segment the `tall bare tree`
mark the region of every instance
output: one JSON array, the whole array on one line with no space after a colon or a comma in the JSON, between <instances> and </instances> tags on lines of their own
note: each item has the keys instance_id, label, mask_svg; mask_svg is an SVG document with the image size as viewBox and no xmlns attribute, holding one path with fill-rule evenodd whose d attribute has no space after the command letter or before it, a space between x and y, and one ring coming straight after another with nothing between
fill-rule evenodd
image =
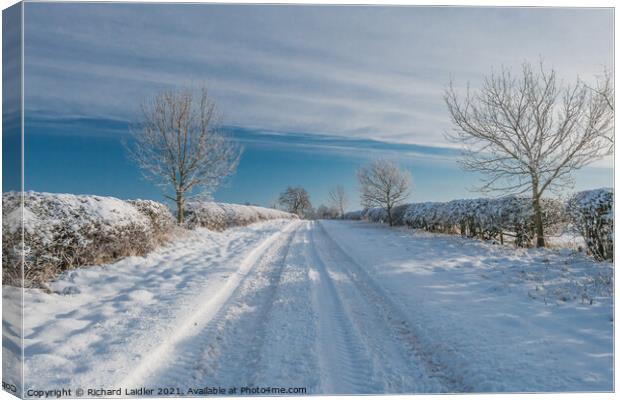
<instances>
[{"instance_id":1,"label":"tall bare tree","mask_svg":"<svg viewBox=\"0 0 620 400\"><path fill-rule=\"evenodd\" d=\"M486 77L480 89L472 93L468 88L464 96L459 96L451 83L444 96L455 129L447 137L463 146L464 158L460 161L465 170L481 172L484 178L481 190L518 194L531 193L538 247L545 246L541 198L546 190L555 190L573 185L572 172L613 152L609 144L613 129L613 111L604 93L591 90L580 80L572 84L559 83L554 69L546 70L541 62L537 68L525 62L518 77L505 68Z\"/></svg>"},{"instance_id":2,"label":"tall bare tree","mask_svg":"<svg viewBox=\"0 0 620 400\"><path fill-rule=\"evenodd\" d=\"M611 117L614 118L615 104L615 93L614 86L613 77L611 73L608 69L604 69L603 73L597 78L596 86L590 88L596 95L600 96L604 99L608 106L611 113ZM613 138L614 130L610 128L607 138L608 139L611 151L613 151L613 145L614 141Z\"/></svg>"},{"instance_id":3,"label":"tall bare tree","mask_svg":"<svg viewBox=\"0 0 620 400\"><path fill-rule=\"evenodd\" d=\"M337 210L338 210L340 219L344 216L344 211L347 205L348 199L344 187L340 185L336 185L338 186L332 188L329 192L328 196L330 205Z\"/></svg>"},{"instance_id":4,"label":"tall bare tree","mask_svg":"<svg viewBox=\"0 0 620 400\"><path fill-rule=\"evenodd\" d=\"M389 226L393 225L392 211L394 207L406 200L410 193L411 181L411 176L408 171L399 169L397 165L389 161L383 160L375 160L368 165L358 169L357 174L360 186L361 203L364 207L375 206L384 208L387 212Z\"/></svg>"},{"instance_id":5,"label":"tall bare tree","mask_svg":"<svg viewBox=\"0 0 620 400\"><path fill-rule=\"evenodd\" d=\"M595 87L591 88L595 93L603 97L612 111L615 110L615 102L614 98L615 94L613 79L611 72L607 69L604 69L603 73L598 77L597 82Z\"/></svg>"},{"instance_id":6,"label":"tall bare tree","mask_svg":"<svg viewBox=\"0 0 620 400\"><path fill-rule=\"evenodd\" d=\"M241 155L241 148L218 129L218 116L215 104L208 94L207 88L202 87L197 96L192 89L169 90L160 93L142 103L141 107L142 113L141 121L132 130L133 143L127 145L131 157L138 165L146 178L154 182L163 189L165 197L176 202L177 210L177 220L179 224L183 222L184 208L187 197L212 192L224 179L235 171Z\"/></svg>"},{"instance_id":7,"label":"tall bare tree","mask_svg":"<svg viewBox=\"0 0 620 400\"><path fill-rule=\"evenodd\" d=\"M279 199L279 203L289 212L296 214L302 218L312 207L309 195L305 188L299 187L288 187L285 191L281 193Z\"/></svg>"}]
</instances>

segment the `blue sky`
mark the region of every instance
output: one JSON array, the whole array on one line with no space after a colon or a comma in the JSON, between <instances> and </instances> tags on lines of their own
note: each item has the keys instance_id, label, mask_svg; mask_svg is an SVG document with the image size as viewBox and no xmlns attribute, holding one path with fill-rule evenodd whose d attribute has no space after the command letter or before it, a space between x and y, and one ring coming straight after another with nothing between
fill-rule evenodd
<instances>
[{"instance_id":1,"label":"blue sky","mask_svg":"<svg viewBox=\"0 0 620 400\"><path fill-rule=\"evenodd\" d=\"M543 59L565 79L572 80L578 75L587 81L613 63L613 13L606 9L518 9L390 7L188 5L27 3L25 11L26 133L26 189L162 199L159 193L126 159L119 141L127 135L127 126L135 120L140 102L163 88L206 83L218 105L229 133L244 144L245 151L237 173L214 195L217 200L268 205L287 184L306 185L316 205L325 201L328 187L341 183L349 190L353 209L357 206L355 170L360 165L376 157L392 158L411 171L415 182L411 201L442 200L479 195L468 190L477 184L477 175L460 171L457 166L458 151L443 136L451 128L441 93L452 77L458 85L476 85L494 67L515 67L525 60ZM611 160L605 160L577 174L576 189L612 185Z\"/></svg>"}]
</instances>

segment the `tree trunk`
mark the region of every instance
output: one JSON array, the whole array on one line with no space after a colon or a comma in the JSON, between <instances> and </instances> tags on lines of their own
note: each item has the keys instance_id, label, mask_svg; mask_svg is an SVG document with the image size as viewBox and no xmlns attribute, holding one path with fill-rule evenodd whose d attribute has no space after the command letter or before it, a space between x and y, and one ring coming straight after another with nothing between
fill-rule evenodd
<instances>
[{"instance_id":1,"label":"tree trunk","mask_svg":"<svg viewBox=\"0 0 620 400\"><path fill-rule=\"evenodd\" d=\"M183 223L184 219L184 203L183 192L179 191L177 191L176 195L177 215L177 222L180 226Z\"/></svg>"},{"instance_id":2,"label":"tree trunk","mask_svg":"<svg viewBox=\"0 0 620 400\"><path fill-rule=\"evenodd\" d=\"M388 222L390 227L393 226L392 215L391 211L392 209L391 205L390 207L389 205L386 209L388 216Z\"/></svg>"},{"instance_id":3,"label":"tree trunk","mask_svg":"<svg viewBox=\"0 0 620 400\"><path fill-rule=\"evenodd\" d=\"M534 216L534 223L537 240L536 243L536 247L545 247L544 230L543 225L542 208L540 204L540 196L537 192L537 188L535 188L533 197L532 202L533 200Z\"/></svg>"}]
</instances>

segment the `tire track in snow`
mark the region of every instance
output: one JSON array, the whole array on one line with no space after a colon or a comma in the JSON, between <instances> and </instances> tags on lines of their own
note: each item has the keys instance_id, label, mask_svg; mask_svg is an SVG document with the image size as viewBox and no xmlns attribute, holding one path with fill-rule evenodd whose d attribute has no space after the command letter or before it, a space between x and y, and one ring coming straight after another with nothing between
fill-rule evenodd
<instances>
[{"instance_id":1,"label":"tire track in snow","mask_svg":"<svg viewBox=\"0 0 620 400\"><path fill-rule=\"evenodd\" d=\"M196 356L190 349L189 354L178 351L179 347L186 346L205 330L211 321L217 316L260 261L268 254L282 247L283 238L295 231L299 225L299 221L293 221L285 229L274 234L264 240L244 257L240 263L240 267L231 275L223 286L215 293L206 293L195 302L202 305L193 314L181 321L174 333L142 359L138 366L119 383L119 387L138 387L148 383L149 378L163 370L171 370L175 359L185 363L189 368ZM182 377L190 374L191 369L180 370ZM153 381L157 386L162 387L164 382ZM174 387L178 383L173 381Z\"/></svg>"},{"instance_id":2,"label":"tire track in snow","mask_svg":"<svg viewBox=\"0 0 620 400\"><path fill-rule=\"evenodd\" d=\"M371 363L367 353L345 310L335 285L318 253L314 236L315 224L313 223L310 238L310 247L307 255L309 265L314 266L309 271L309 277L313 283L313 301L314 307L318 312L318 332L317 349L321 387L323 394L347 394L381 392L374 381L370 367Z\"/></svg>"},{"instance_id":3,"label":"tire track in snow","mask_svg":"<svg viewBox=\"0 0 620 400\"><path fill-rule=\"evenodd\" d=\"M268 387L305 387L308 395L319 393L319 377L317 373L317 357L316 352L311 351L316 340L317 314L312 301L312 285L309 278L309 266L307 254L311 223L306 221L292 244L284 266L268 317L269 321L266 325L265 337L255 372L252 381Z\"/></svg>"},{"instance_id":4,"label":"tire track in snow","mask_svg":"<svg viewBox=\"0 0 620 400\"><path fill-rule=\"evenodd\" d=\"M274 243L254 260L253 268L236 287L234 291L212 319L202 329L197 335L188 338L177 346L176 351L167 364L151 375L147 380L153 384L186 388L201 388L207 385L218 385L226 387L239 386L251 386L265 335L265 327L286 259L291 245L299 230L301 222L294 224L294 229L289 229Z\"/></svg>"},{"instance_id":5,"label":"tire track in snow","mask_svg":"<svg viewBox=\"0 0 620 400\"><path fill-rule=\"evenodd\" d=\"M373 359L373 365L377 378L385 384L383 393L459 392L467 391L469 387L457 378L448 374L446 369L434 361L432 355L422 349L406 317L367 273L329 234L319 221L316 231L318 249L317 253L332 270L332 276L338 279L337 289L342 292L345 300L345 307L352 316L351 320L363 334L362 338ZM341 272L344 276L337 276Z\"/></svg>"}]
</instances>

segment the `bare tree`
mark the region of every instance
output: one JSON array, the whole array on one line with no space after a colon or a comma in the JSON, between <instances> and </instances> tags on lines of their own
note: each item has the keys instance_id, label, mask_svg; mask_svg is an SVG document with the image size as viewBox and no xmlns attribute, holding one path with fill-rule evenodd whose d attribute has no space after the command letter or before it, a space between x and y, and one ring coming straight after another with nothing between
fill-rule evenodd
<instances>
[{"instance_id":1,"label":"bare tree","mask_svg":"<svg viewBox=\"0 0 620 400\"><path fill-rule=\"evenodd\" d=\"M131 157L138 165L146 178L154 182L163 189L165 197L176 202L177 209L177 220L179 224L183 222L184 208L187 197L212 192L224 179L235 171L241 155L241 148L217 129L218 117L215 104L209 96L206 88L201 88L197 97L191 89L164 91L143 102L141 107L142 115L141 121L132 129L133 143L127 146Z\"/></svg>"},{"instance_id":2,"label":"bare tree","mask_svg":"<svg viewBox=\"0 0 620 400\"><path fill-rule=\"evenodd\" d=\"M331 219L342 218L340 211L336 208L332 206L320 205L316 210L316 218L319 219Z\"/></svg>"},{"instance_id":3,"label":"bare tree","mask_svg":"<svg viewBox=\"0 0 620 400\"><path fill-rule=\"evenodd\" d=\"M301 217L303 217L307 211L308 211L312 208L309 195L305 189L301 187L288 187L285 191L281 193L279 199L279 203L289 212L296 214Z\"/></svg>"},{"instance_id":4,"label":"bare tree","mask_svg":"<svg viewBox=\"0 0 620 400\"><path fill-rule=\"evenodd\" d=\"M392 211L394 207L406 200L410 193L411 180L411 176L408 171L399 169L394 163L384 160L377 160L372 162L367 166L361 167L357 172L358 179L360 184L361 204L365 207L373 207L371 206L383 207L387 212L389 226L393 225Z\"/></svg>"},{"instance_id":5,"label":"bare tree","mask_svg":"<svg viewBox=\"0 0 620 400\"><path fill-rule=\"evenodd\" d=\"M509 70L504 69L487 77L478 91L473 93L468 89L465 95L460 99L451 83L444 96L455 130L447 137L463 146L464 158L460 161L465 170L481 172L484 178L481 190L518 194L531 193L538 247L545 246L541 198L545 190L555 190L573 185L572 172L613 152L608 143L613 129L613 111L604 94L589 89L582 81L578 80L573 84L563 85L558 81L554 70L547 71L541 63L536 70L528 63L524 63L519 77L513 77Z\"/></svg>"},{"instance_id":6,"label":"bare tree","mask_svg":"<svg viewBox=\"0 0 620 400\"><path fill-rule=\"evenodd\" d=\"M613 78L611 73L608 69L604 69L603 73L597 79L596 86L592 87L588 87L594 92L594 94L602 97L606 102L611 113L611 118L614 118L615 104L615 94ZM614 130L610 129L606 138L608 139L611 151L613 152L613 145L614 141L613 138Z\"/></svg>"},{"instance_id":7,"label":"bare tree","mask_svg":"<svg viewBox=\"0 0 620 400\"><path fill-rule=\"evenodd\" d=\"M344 187L339 185L330 190L328 195L330 204L332 208L338 210L340 218L343 218L346 206L348 201L346 193Z\"/></svg>"},{"instance_id":8,"label":"bare tree","mask_svg":"<svg viewBox=\"0 0 620 400\"><path fill-rule=\"evenodd\" d=\"M589 88L597 94L603 97L612 111L615 110L615 101L614 99L615 95L613 79L611 72L607 69L604 69L602 75L598 77L597 82L595 87Z\"/></svg>"}]
</instances>

